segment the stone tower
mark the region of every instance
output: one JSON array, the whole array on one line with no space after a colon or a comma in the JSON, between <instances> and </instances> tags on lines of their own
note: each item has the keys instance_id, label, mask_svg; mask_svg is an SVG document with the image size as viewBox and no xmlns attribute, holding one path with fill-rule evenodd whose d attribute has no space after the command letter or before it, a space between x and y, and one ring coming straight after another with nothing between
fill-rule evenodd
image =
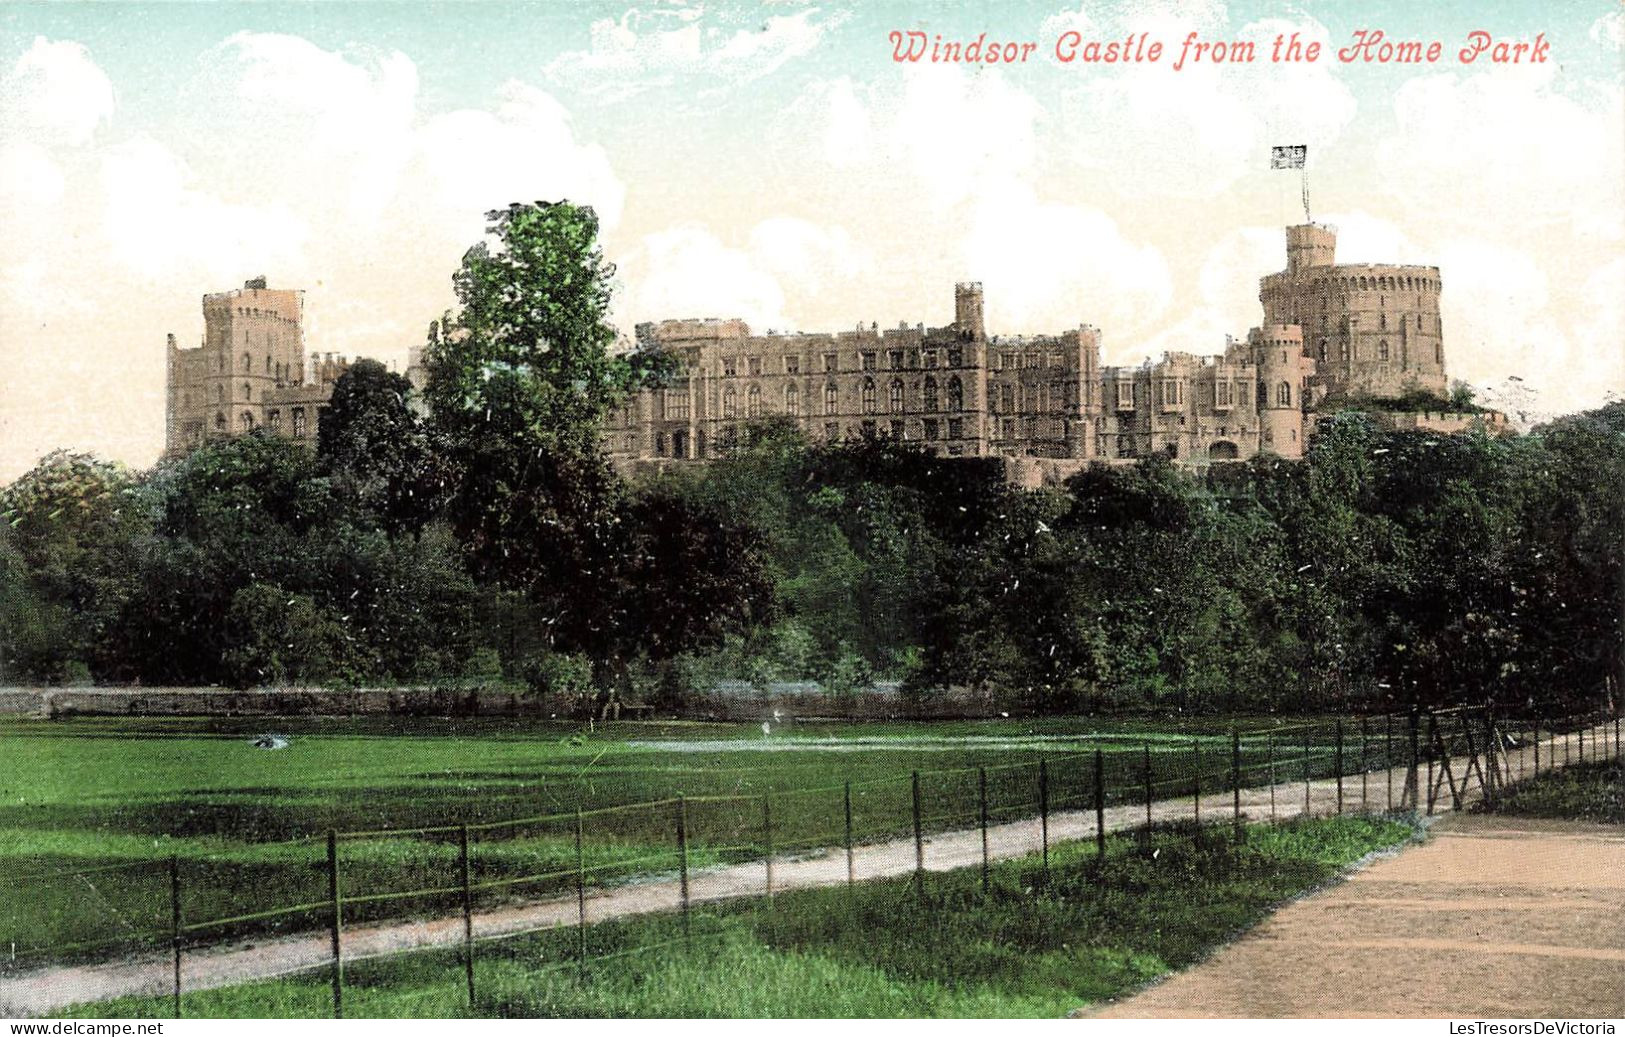
<instances>
[{"instance_id":1,"label":"stone tower","mask_svg":"<svg viewBox=\"0 0 1625 1037\"><path fill-rule=\"evenodd\" d=\"M980 340L985 338L985 327L983 305L983 287L981 282L957 282L955 286L955 325L962 337L971 340Z\"/></svg>"},{"instance_id":2,"label":"stone tower","mask_svg":"<svg viewBox=\"0 0 1625 1037\"><path fill-rule=\"evenodd\" d=\"M1260 418L1261 448L1286 458L1299 458L1303 455L1305 422L1303 393L1312 367L1303 357L1303 330L1295 324L1269 324L1252 330L1249 338L1258 372L1259 381L1256 392Z\"/></svg>"}]
</instances>

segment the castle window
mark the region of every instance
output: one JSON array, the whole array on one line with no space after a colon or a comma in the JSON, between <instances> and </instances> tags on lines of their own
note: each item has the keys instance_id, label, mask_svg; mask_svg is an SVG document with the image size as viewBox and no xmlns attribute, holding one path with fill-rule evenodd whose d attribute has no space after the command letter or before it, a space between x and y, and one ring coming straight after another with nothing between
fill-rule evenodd
<instances>
[{"instance_id":1,"label":"castle window","mask_svg":"<svg viewBox=\"0 0 1625 1037\"><path fill-rule=\"evenodd\" d=\"M833 422L824 424L824 436L826 441L830 442L834 442L839 439L839 424Z\"/></svg>"},{"instance_id":2,"label":"castle window","mask_svg":"<svg viewBox=\"0 0 1625 1037\"><path fill-rule=\"evenodd\" d=\"M723 376L733 376L737 374L737 358L723 358Z\"/></svg>"},{"instance_id":3,"label":"castle window","mask_svg":"<svg viewBox=\"0 0 1625 1037\"><path fill-rule=\"evenodd\" d=\"M905 423L901 420L892 420L889 424L889 434L890 438L897 441L901 441L906 438L905 427Z\"/></svg>"},{"instance_id":4,"label":"castle window","mask_svg":"<svg viewBox=\"0 0 1625 1037\"><path fill-rule=\"evenodd\" d=\"M665 437L663 433L657 432L655 436L654 450L655 456L659 457L664 456L665 450Z\"/></svg>"},{"instance_id":5,"label":"castle window","mask_svg":"<svg viewBox=\"0 0 1625 1037\"><path fill-rule=\"evenodd\" d=\"M949 350L947 354L947 362L949 367L959 367L963 366L963 350L956 348Z\"/></svg>"},{"instance_id":6,"label":"castle window","mask_svg":"<svg viewBox=\"0 0 1625 1037\"><path fill-rule=\"evenodd\" d=\"M242 355L241 368L244 373L249 373L251 369L251 358L249 353L246 352Z\"/></svg>"},{"instance_id":7,"label":"castle window","mask_svg":"<svg viewBox=\"0 0 1625 1037\"><path fill-rule=\"evenodd\" d=\"M953 439L958 439L963 438L963 424L962 419L954 418L950 418L947 423L948 431L948 438Z\"/></svg>"},{"instance_id":8,"label":"castle window","mask_svg":"<svg viewBox=\"0 0 1625 1037\"><path fill-rule=\"evenodd\" d=\"M1116 385L1117 404L1118 408L1131 409L1135 406L1133 382L1126 380L1117 380Z\"/></svg>"},{"instance_id":9,"label":"castle window","mask_svg":"<svg viewBox=\"0 0 1625 1037\"><path fill-rule=\"evenodd\" d=\"M872 371L876 369L876 353L872 352L862 352L860 355L860 362L861 370L866 371Z\"/></svg>"},{"instance_id":10,"label":"castle window","mask_svg":"<svg viewBox=\"0 0 1625 1037\"><path fill-rule=\"evenodd\" d=\"M863 383L861 391L862 414L874 414L876 410L876 387L873 378L866 378Z\"/></svg>"},{"instance_id":11,"label":"castle window","mask_svg":"<svg viewBox=\"0 0 1625 1037\"><path fill-rule=\"evenodd\" d=\"M748 373L752 376L760 376L762 372L762 362L761 357L757 356L747 358L747 367Z\"/></svg>"},{"instance_id":12,"label":"castle window","mask_svg":"<svg viewBox=\"0 0 1625 1037\"><path fill-rule=\"evenodd\" d=\"M923 392L923 409L927 412L934 412L938 410L938 386L934 377L927 376L924 381Z\"/></svg>"},{"instance_id":13,"label":"castle window","mask_svg":"<svg viewBox=\"0 0 1625 1037\"><path fill-rule=\"evenodd\" d=\"M737 392L731 385L724 390L722 400L722 411L724 419L731 419L737 417Z\"/></svg>"},{"instance_id":14,"label":"castle window","mask_svg":"<svg viewBox=\"0 0 1625 1037\"><path fill-rule=\"evenodd\" d=\"M215 388L216 390L215 396L218 404L224 402L225 395L224 390L224 386L218 383Z\"/></svg>"},{"instance_id":15,"label":"castle window","mask_svg":"<svg viewBox=\"0 0 1625 1037\"><path fill-rule=\"evenodd\" d=\"M890 383L889 392L889 407L891 413L904 413L904 385L901 379L895 379Z\"/></svg>"},{"instance_id":16,"label":"castle window","mask_svg":"<svg viewBox=\"0 0 1625 1037\"><path fill-rule=\"evenodd\" d=\"M273 409L268 412L268 427L274 431L280 430L281 424L281 415L279 409Z\"/></svg>"},{"instance_id":17,"label":"castle window","mask_svg":"<svg viewBox=\"0 0 1625 1037\"><path fill-rule=\"evenodd\" d=\"M662 405L665 418L670 420L687 421L690 416L690 408L689 395L686 388L667 389L663 395Z\"/></svg>"},{"instance_id":18,"label":"castle window","mask_svg":"<svg viewBox=\"0 0 1625 1037\"><path fill-rule=\"evenodd\" d=\"M795 417L800 415L799 391L798 387L792 384L785 387L785 413L790 416Z\"/></svg>"},{"instance_id":19,"label":"castle window","mask_svg":"<svg viewBox=\"0 0 1625 1037\"><path fill-rule=\"evenodd\" d=\"M924 437L926 441L935 442L940 438L940 427L939 422L935 419L927 419L923 421Z\"/></svg>"},{"instance_id":20,"label":"castle window","mask_svg":"<svg viewBox=\"0 0 1625 1037\"><path fill-rule=\"evenodd\" d=\"M888 359L889 367L894 370L902 369L904 365L904 353L900 350L893 350L888 353Z\"/></svg>"},{"instance_id":21,"label":"castle window","mask_svg":"<svg viewBox=\"0 0 1625 1037\"><path fill-rule=\"evenodd\" d=\"M1386 330L1387 326L1387 320L1386 313L1379 313L1379 329Z\"/></svg>"},{"instance_id":22,"label":"castle window","mask_svg":"<svg viewBox=\"0 0 1625 1037\"><path fill-rule=\"evenodd\" d=\"M1339 357L1340 361L1348 361L1349 357L1349 342L1345 339L1340 342L1339 349Z\"/></svg>"},{"instance_id":23,"label":"castle window","mask_svg":"<svg viewBox=\"0 0 1625 1037\"><path fill-rule=\"evenodd\" d=\"M833 415L839 413L839 393L838 386L832 382L826 385L824 393L824 414Z\"/></svg>"},{"instance_id":24,"label":"castle window","mask_svg":"<svg viewBox=\"0 0 1625 1037\"><path fill-rule=\"evenodd\" d=\"M217 413L215 421L215 427L217 432L224 433L227 427L227 419L223 413Z\"/></svg>"},{"instance_id":25,"label":"castle window","mask_svg":"<svg viewBox=\"0 0 1625 1037\"><path fill-rule=\"evenodd\" d=\"M999 401L1000 399L1000 410L1007 413L1015 410L1014 387L1008 384L1004 384L1000 388Z\"/></svg>"},{"instance_id":26,"label":"castle window","mask_svg":"<svg viewBox=\"0 0 1625 1037\"><path fill-rule=\"evenodd\" d=\"M1319 356L1320 361L1326 361L1328 358L1328 340L1322 337L1318 342Z\"/></svg>"},{"instance_id":27,"label":"castle window","mask_svg":"<svg viewBox=\"0 0 1625 1037\"><path fill-rule=\"evenodd\" d=\"M244 411L240 416L239 425L241 431L248 432L252 430L254 426L254 422L253 415L249 412Z\"/></svg>"},{"instance_id":28,"label":"castle window","mask_svg":"<svg viewBox=\"0 0 1625 1037\"><path fill-rule=\"evenodd\" d=\"M788 355L784 358L785 372L788 374L798 374L800 371L799 355Z\"/></svg>"},{"instance_id":29,"label":"castle window","mask_svg":"<svg viewBox=\"0 0 1625 1037\"><path fill-rule=\"evenodd\" d=\"M1236 384L1238 404L1243 407L1249 406L1251 382L1240 382Z\"/></svg>"},{"instance_id":30,"label":"castle window","mask_svg":"<svg viewBox=\"0 0 1625 1037\"><path fill-rule=\"evenodd\" d=\"M252 400L251 391L251 384L245 382L243 385L243 398L246 400Z\"/></svg>"},{"instance_id":31,"label":"castle window","mask_svg":"<svg viewBox=\"0 0 1625 1037\"><path fill-rule=\"evenodd\" d=\"M1284 381L1278 384L1276 392L1276 405L1283 406L1291 406L1291 388L1288 382Z\"/></svg>"},{"instance_id":32,"label":"castle window","mask_svg":"<svg viewBox=\"0 0 1625 1037\"><path fill-rule=\"evenodd\" d=\"M925 369L935 369L938 365L938 354L936 350L926 350L923 354Z\"/></svg>"},{"instance_id":33,"label":"castle window","mask_svg":"<svg viewBox=\"0 0 1625 1037\"><path fill-rule=\"evenodd\" d=\"M751 418L759 418L762 414L762 393L759 385L751 385L748 390L747 401L747 416Z\"/></svg>"},{"instance_id":34,"label":"castle window","mask_svg":"<svg viewBox=\"0 0 1625 1037\"><path fill-rule=\"evenodd\" d=\"M300 407L294 407L291 412L292 426L292 433L294 438L305 438L307 433L305 408Z\"/></svg>"},{"instance_id":35,"label":"castle window","mask_svg":"<svg viewBox=\"0 0 1625 1037\"><path fill-rule=\"evenodd\" d=\"M1378 350L1378 359L1385 362L1390 360L1391 351L1387 340L1380 340Z\"/></svg>"},{"instance_id":36,"label":"castle window","mask_svg":"<svg viewBox=\"0 0 1625 1037\"><path fill-rule=\"evenodd\" d=\"M273 364L272 357L267 353L265 360L265 370L268 375L273 371Z\"/></svg>"},{"instance_id":37,"label":"castle window","mask_svg":"<svg viewBox=\"0 0 1625 1037\"><path fill-rule=\"evenodd\" d=\"M838 369L838 354L834 353L826 353L824 356L824 369L826 373L835 373Z\"/></svg>"},{"instance_id":38,"label":"castle window","mask_svg":"<svg viewBox=\"0 0 1625 1037\"><path fill-rule=\"evenodd\" d=\"M963 398L963 388L961 380L958 376L952 376L948 382L948 410L953 411L960 411L964 409Z\"/></svg>"}]
</instances>

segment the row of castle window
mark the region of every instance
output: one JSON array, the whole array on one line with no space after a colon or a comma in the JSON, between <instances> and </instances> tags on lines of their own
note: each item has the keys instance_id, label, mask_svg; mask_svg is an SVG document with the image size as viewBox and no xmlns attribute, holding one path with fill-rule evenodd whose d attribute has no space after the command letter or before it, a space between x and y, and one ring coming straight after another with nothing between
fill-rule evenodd
<instances>
[{"instance_id":1,"label":"row of castle window","mask_svg":"<svg viewBox=\"0 0 1625 1037\"><path fill-rule=\"evenodd\" d=\"M305 407L296 407L291 409L291 433L294 438L307 438L308 430ZM280 431L282 424L281 409L270 409L267 414L266 427L273 431ZM255 429L255 418L251 412L245 411L239 416L238 430L245 433ZM215 419L215 428L218 433L226 433L229 421L223 412L217 412Z\"/></svg>"},{"instance_id":2,"label":"row of castle window","mask_svg":"<svg viewBox=\"0 0 1625 1037\"><path fill-rule=\"evenodd\" d=\"M662 403L664 420L687 420L688 413L688 394L680 392L666 392ZM859 392L861 413L878 414L877 403L878 388L873 378L866 378ZM888 408L890 413L905 413L905 385L901 379L893 379L888 388ZM933 378L928 377L923 382L922 393L923 411L941 411L938 382ZM761 386L753 385L746 390L745 417L761 417L765 411ZM947 411L963 411L963 384L955 375L946 383ZM783 413L792 417L801 415L801 394L799 386L785 385ZM730 385L722 393L722 418L729 419L740 417L738 392ZM831 382L824 389L824 414L841 414L839 386Z\"/></svg>"},{"instance_id":3,"label":"row of castle window","mask_svg":"<svg viewBox=\"0 0 1625 1037\"><path fill-rule=\"evenodd\" d=\"M1334 287L1346 291L1413 291L1427 293L1437 292L1438 287L1437 283L1428 278L1415 277L1373 276L1360 276L1362 277L1314 278L1310 283L1315 289Z\"/></svg>"},{"instance_id":4,"label":"row of castle window","mask_svg":"<svg viewBox=\"0 0 1625 1037\"><path fill-rule=\"evenodd\" d=\"M888 365L891 370L918 369L922 364L927 370L939 367L939 353L935 349L921 352L895 350L888 353ZM858 369L864 371L877 371L878 353L871 351L857 353ZM792 354L782 357L783 373L793 375L801 373L801 356ZM763 356L750 356L745 358L746 375L759 376L763 374ZM839 373L839 353L823 353L823 372L828 373ZM739 375L738 358L725 356L722 360L722 376L735 376ZM956 348L946 350L946 367L959 367L963 365L963 351Z\"/></svg>"}]
</instances>

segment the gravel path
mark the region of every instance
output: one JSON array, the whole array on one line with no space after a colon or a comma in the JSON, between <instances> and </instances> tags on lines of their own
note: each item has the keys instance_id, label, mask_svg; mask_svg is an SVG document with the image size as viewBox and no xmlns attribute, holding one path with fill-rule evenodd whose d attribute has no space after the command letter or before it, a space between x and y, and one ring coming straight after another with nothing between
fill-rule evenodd
<instances>
[{"instance_id":1,"label":"gravel path","mask_svg":"<svg viewBox=\"0 0 1625 1037\"><path fill-rule=\"evenodd\" d=\"M46 1015L70 1005L121 996L168 993L172 983L172 958L149 956L104 964L54 967L0 979L0 1018ZM331 958L329 936L323 932L192 951L183 957L182 986L191 992L320 967ZM424 921L379 923L345 928L344 955L352 961L411 949L455 944L463 938L461 915ZM1242 790L1243 816L1253 820L1331 814L1337 809L1337 783L1330 779L1310 782L1306 799L1303 781ZM474 919L477 940L576 923L576 900L572 897L485 911ZM676 909L680 899L677 881L665 880L615 887L587 898L588 922ZM836 850L773 862L774 889L832 886L848 881L845 852ZM691 898L696 901L719 900L757 895L764 890L764 867L760 862L697 871L691 877ZM978 828L934 834L925 840L924 864L928 871L946 871L980 864L983 843ZM906 875L916 866L912 839L856 847L853 866L857 880ZM1039 852L1042 841L1036 818L988 828L989 856L1002 860ZM1092 810L1053 813L1048 824L1051 842L1093 838L1096 829ZM1366 787L1373 811L1386 807L1386 782L1393 782L1395 802L1401 797L1406 772L1396 769L1370 773ZM1154 802L1150 816L1158 822L1191 819L1197 807L1191 796ZM1107 831L1130 830L1146 820L1144 804L1106 809ZM1232 794L1225 792L1202 798L1200 809L1204 821L1231 817ZM1361 809L1361 782L1357 776L1344 780L1344 805L1349 812ZM1542 766L1563 755L1564 739L1543 740ZM1514 751L1509 771L1516 776L1522 762ZM1459 776L1466 761L1454 760L1452 767ZM1450 809L1447 791L1438 809ZM1585 740L1593 744L1600 728Z\"/></svg>"}]
</instances>

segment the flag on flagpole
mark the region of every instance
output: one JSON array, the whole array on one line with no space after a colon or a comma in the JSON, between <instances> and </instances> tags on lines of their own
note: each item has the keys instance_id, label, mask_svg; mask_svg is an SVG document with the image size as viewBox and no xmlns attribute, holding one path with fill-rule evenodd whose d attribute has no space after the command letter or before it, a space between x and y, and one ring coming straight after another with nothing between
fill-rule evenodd
<instances>
[{"instance_id":1,"label":"flag on flagpole","mask_svg":"<svg viewBox=\"0 0 1625 1037\"><path fill-rule=\"evenodd\" d=\"M1271 169L1304 169L1306 165L1306 145L1294 145L1290 146L1274 146L1271 150Z\"/></svg>"}]
</instances>

